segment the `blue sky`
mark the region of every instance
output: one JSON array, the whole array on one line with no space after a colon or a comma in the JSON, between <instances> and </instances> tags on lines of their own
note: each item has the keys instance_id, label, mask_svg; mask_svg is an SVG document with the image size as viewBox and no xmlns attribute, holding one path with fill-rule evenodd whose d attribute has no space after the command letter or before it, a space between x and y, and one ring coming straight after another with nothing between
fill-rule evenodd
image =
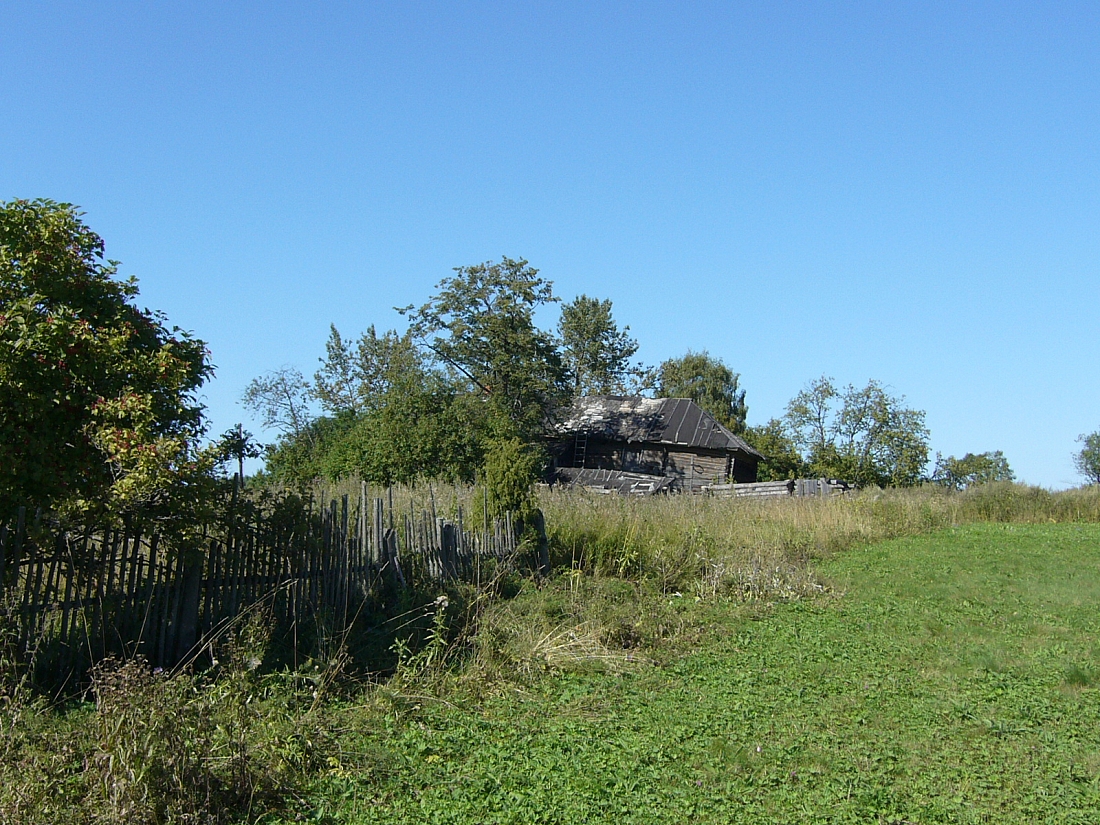
<instances>
[{"instance_id":1,"label":"blue sky","mask_svg":"<svg viewBox=\"0 0 1100 825\"><path fill-rule=\"evenodd\" d=\"M139 277L142 302L208 342L218 371L204 395L215 431L242 421L260 432L237 401L250 378L286 364L313 372L332 322L345 334L402 325L392 306L423 302L452 267L508 256L528 258L567 300L581 293L613 300L615 315L639 340L647 363L705 348L740 372L752 424L780 415L791 396L822 373L858 386L877 378L927 414L934 449L950 455L1001 449L1022 480L1054 488L1077 484L1071 460L1077 435L1100 429L1100 157L1100 7L1094 3L282 3L19 3L0 0L0 198L45 197L79 204L124 274Z\"/></svg>"}]
</instances>

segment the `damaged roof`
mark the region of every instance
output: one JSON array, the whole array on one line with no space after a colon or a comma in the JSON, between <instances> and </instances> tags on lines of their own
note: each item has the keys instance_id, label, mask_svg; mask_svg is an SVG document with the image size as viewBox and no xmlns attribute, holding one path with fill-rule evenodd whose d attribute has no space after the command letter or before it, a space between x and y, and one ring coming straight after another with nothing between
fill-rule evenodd
<instances>
[{"instance_id":1,"label":"damaged roof","mask_svg":"<svg viewBox=\"0 0 1100 825\"><path fill-rule=\"evenodd\" d=\"M572 436L583 434L608 440L632 443L654 443L715 450L739 452L760 459L765 458L742 439L720 424L708 413L690 399L678 398L654 399L639 397L601 396L578 397L555 429L560 436Z\"/></svg>"},{"instance_id":2,"label":"damaged roof","mask_svg":"<svg viewBox=\"0 0 1100 825\"><path fill-rule=\"evenodd\" d=\"M642 496L666 492L670 489L673 482L672 478L656 475L613 470L595 469L560 468L556 474L556 480L565 485L582 487L600 492Z\"/></svg>"}]
</instances>

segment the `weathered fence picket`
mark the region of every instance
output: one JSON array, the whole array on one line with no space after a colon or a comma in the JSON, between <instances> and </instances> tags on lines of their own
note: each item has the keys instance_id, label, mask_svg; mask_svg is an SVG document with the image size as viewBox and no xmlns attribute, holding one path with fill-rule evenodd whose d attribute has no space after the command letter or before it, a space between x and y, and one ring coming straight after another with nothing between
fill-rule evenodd
<instances>
[{"instance_id":1,"label":"weathered fence picket","mask_svg":"<svg viewBox=\"0 0 1100 825\"><path fill-rule=\"evenodd\" d=\"M412 580L480 580L483 555L502 561L515 554L517 543L511 516L484 523L484 530L467 531L461 507L452 521L438 515L432 490L430 504L417 518L415 507L397 517L392 495L372 497L365 482L354 505L347 495L330 501L291 524L244 518L236 491L222 526L207 525L196 540L175 541L135 519L117 527L71 531L21 507L11 520L0 524L0 628L26 658L49 654L48 667L63 677L109 654L125 656L141 653L156 665L171 666L188 658L230 620L259 601L268 600L277 620L289 627L310 616L320 616L339 629L358 613L358 604L375 593L407 587Z\"/></svg>"}]
</instances>

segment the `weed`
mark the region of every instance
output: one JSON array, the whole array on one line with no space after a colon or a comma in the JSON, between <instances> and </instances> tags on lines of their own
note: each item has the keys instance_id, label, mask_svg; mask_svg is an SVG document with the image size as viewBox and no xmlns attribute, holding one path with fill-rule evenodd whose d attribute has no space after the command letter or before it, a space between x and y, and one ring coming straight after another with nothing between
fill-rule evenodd
<instances>
[{"instance_id":1,"label":"weed","mask_svg":"<svg viewBox=\"0 0 1100 825\"><path fill-rule=\"evenodd\" d=\"M1084 668L1077 664L1072 664L1066 668L1063 675L1063 679L1066 685L1075 688L1084 688L1091 687L1095 681L1095 676L1091 670Z\"/></svg>"}]
</instances>

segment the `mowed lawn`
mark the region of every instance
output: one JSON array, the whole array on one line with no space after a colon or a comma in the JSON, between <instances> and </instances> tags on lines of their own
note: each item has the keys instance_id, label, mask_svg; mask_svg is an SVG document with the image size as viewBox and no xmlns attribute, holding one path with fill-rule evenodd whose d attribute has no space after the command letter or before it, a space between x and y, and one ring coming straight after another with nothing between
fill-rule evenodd
<instances>
[{"instance_id":1,"label":"mowed lawn","mask_svg":"<svg viewBox=\"0 0 1100 825\"><path fill-rule=\"evenodd\" d=\"M1100 823L1100 525L986 525L964 527L847 552L818 567L833 592L817 599L760 610L684 605L685 615L706 611L710 624L695 646L665 664L640 666L624 674L555 674L478 703L406 698L414 707L403 714L354 718L344 747L359 754L355 768L335 763L317 803L320 816L347 822L585 822L654 823L685 822Z\"/></svg>"}]
</instances>

